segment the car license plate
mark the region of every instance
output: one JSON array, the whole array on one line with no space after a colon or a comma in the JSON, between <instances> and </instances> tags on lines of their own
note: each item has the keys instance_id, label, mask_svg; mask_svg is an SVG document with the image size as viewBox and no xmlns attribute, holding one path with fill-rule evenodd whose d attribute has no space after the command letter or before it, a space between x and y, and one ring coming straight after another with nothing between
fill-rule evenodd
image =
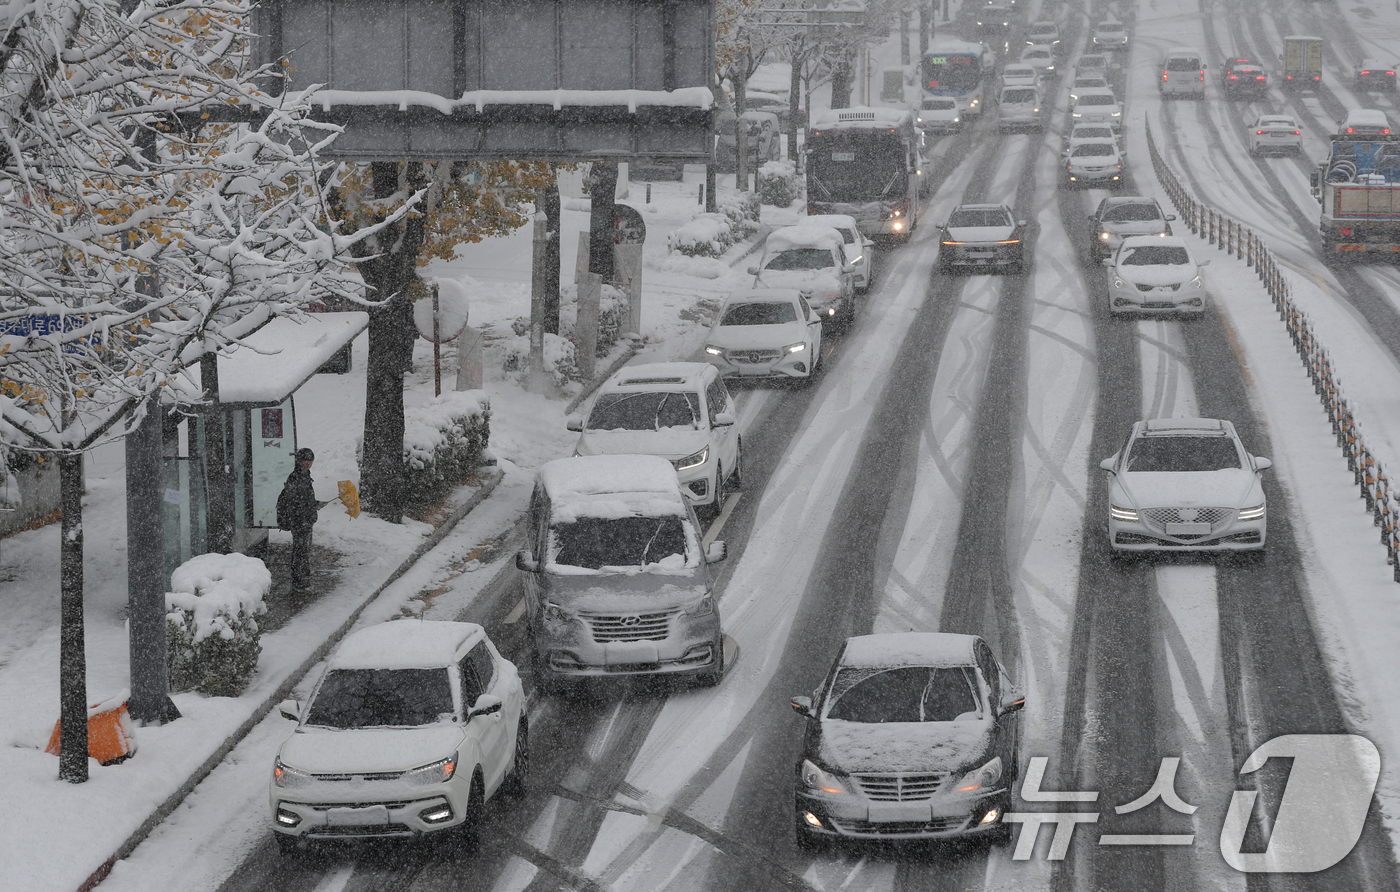
<instances>
[{"instance_id":1,"label":"car license plate","mask_svg":"<svg viewBox=\"0 0 1400 892\"><path fill-rule=\"evenodd\" d=\"M1179 536L1184 535L1201 535L1208 534L1211 530L1211 525L1208 523L1168 523L1164 525L1165 532L1169 535Z\"/></svg>"},{"instance_id":2,"label":"car license plate","mask_svg":"<svg viewBox=\"0 0 1400 892\"><path fill-rule=\"evenodd\" d=\"M872 802L869 806L869 819L872 823L891 822L927 822L931 820L931 806L928 800L905 802Z\"/></svg>"},{"instance_id":3,"label":"car license plate","mask_svg":"<svg viewBox=\"0 0 1400 892\"><path fill-rule=\"evenodd\" d=\"M327 825L343 827L370 826L385 825L389 823L389 812L387 807L383 805L362 807L331 808L327 812Z\"/></svg>"},{"instance_id":4,"label":"car license plate","mask_svg":"<svg viewBox=\"0 0 1400 892\"><path fill-rule=\"evenodd\" d=\"M1274 138L1284 138L1291 135L1287 133L1283 132L1273 132L1269 135Z\"/></svg>"},{"instance_id":5,"label":"car license plate","mask_svg":"<svg viewBox=\"0 0 1400 892\"><path fill-rule=\"evenodd\" d=\"M855 158L855 152L832 152L832 162L854 162Z\"/></svg>"}]
</instances>

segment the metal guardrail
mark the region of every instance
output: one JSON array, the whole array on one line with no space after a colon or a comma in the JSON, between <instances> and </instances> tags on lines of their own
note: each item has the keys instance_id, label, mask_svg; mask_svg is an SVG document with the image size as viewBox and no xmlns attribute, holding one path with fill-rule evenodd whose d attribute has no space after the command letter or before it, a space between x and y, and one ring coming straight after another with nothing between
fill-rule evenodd
<instances>
[{"instance_id":1,"label":"metal guardrail","mask_svg":"<svg viewBox=\"0 0 1400 892\"><path fill-rule=\"evenodd\" d=\"M1361 434L1360 424L1332 368L1329 353L1320 343L1306 314L1293 302L1290 284L1269 249L1251 229L1197 200L1180 182L1157 150L1149 123L1145 131L1154 172L1191 232L1255 269L1288 332L1332 426L1334 436L1375 525L1380 528L1380 541L1387 551L1387 562L1394 567L1393 578L1400 583L1400 501L1391 490L1381 465Z\"/></svg>"}]
</instances>

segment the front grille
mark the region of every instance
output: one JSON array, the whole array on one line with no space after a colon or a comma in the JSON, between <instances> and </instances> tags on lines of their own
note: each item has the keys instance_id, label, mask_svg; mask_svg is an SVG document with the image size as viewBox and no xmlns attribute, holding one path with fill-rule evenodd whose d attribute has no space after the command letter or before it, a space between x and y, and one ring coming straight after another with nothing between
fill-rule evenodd
<instances>
[{"instance_id":1,"label":"front grille","mask_svg":"<svg viewBox=\"0 0 1400 892\"><path fill-rule=\"evenodd\" d=\"M308 832L308 837L354 837L377 836L406 836L413 835L414 831L406 825L398 823L388 823L382 825L360 826L329 826L316 828Z\"/></svg>"},{"instance_id":2,"label":"front grille","mask_svg":"<svg viewBox=\"0 0 1400 892\"><path fill-rule=\"evenodd\" d=\"M1234 518L1236 513L1235 509L1222 507L1210 507L1191 509L1184 509L1176 507L1143 508L1141 514L1145 521L1153 525L1159 526L1169 523L1191 522L1198 523L1208 523L1214 526ZM1195 510L1194 517L1189 518L1182 513Z\"/></svg>"},{"instance_id":3,"label":"front grille","mask_svg":"<svg viewBox=\"0 0 1400 892\"><path fill-rule=\"evenodd\" d=\"M380 801L320 803L307 805L315 811L327 811L331 809L350 808L362 808L382 806L390 810L400 809L408 806L413 800L405 800L401 801Z\"/></svg>"},{"instance_id":4,"label":"front grille","mask_svg":"<svg viewBox=\"0 0 1400 892\"><path fill-rule=\"evenodd\" d=\"M886 801L912 801L929 799L948 777L947 771L921 774L858 774L853 776L866 796L873 800Z\"/></svg>"},{"instance_id":5,"label":"front grille","mask_svg":"<svg viewBox=\"0 0 1400 892\"><path fill-rule=\"evenodd\" d=\"M599 643L639 641L657 641L666 639L670 633L672 619L679 613L677 609L664 612L620 615L583 613L582 617L588 624L594 640Z\"/></svg>"},{"instance_id":6,"label":"front grille","mask_svg":"<svg viewBox=\"0 0 1400 892\"><path fill-rule=\"evenodd\" d=\"M726 351L725 357L731 362L752 363L761 363L772 362L780 357L782 351L774 349L758 349L756 350L732 350Z\"/></svg>"},{"instance_id":7,"label":"front grille","mask_svg":"<svg viewBox=\"0 0 1400 892\"><path fill-rule=\"evenodd\" d=\"M963 817L939 817L927 822L918 821L872 822L863 820L828 818L829 823L839 832L854 836L884 836L947 833L964 829L971 818Z\"/></svg>"},{"instance_id":8,"label":"front grille","mask_svg":"<svg viewBox=\"0 0 1400 892\"><path fill-rule=\"evenodd\" d=\"M1169 287L1174 292L1179 290L1181 286L1179 283L1166 286L1157 286L1149 284L1142 284L1140 283L1136 285L1139 291L1146 292L1152 291L1154 288L1163 287Z\"/></svg>"},{"instance_id":9,"label":"front grille","mask_svg":"<svg viewBox=\"0 0 1400 892\"><path fill-rule=\"evenodd\" d=\"M325 782L347 782L359 779L370 781L397 780L402 776L403 772L386 772L382 773L350 774L317 774L312 776L316 781Z\"/></svg>"}]
</instances>

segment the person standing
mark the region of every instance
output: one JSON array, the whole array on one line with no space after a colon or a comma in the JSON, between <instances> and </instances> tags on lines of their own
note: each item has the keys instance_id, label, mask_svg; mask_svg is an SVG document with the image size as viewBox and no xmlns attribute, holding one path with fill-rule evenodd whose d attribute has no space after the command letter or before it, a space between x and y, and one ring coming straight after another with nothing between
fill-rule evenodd
<instances>
[{"instance_id":1,"label":"person standing","mask_svg":"<svg viewBox=\"0 0 1400 892\"><path fill-rule=\"evenodd\" d=\"M296 451L296 466L287 479L278 500L278 526L292 533L291 570L291 583L294 590L306 590L311 586L311 549L313 528L318 518L319 503L315 496L310 470L314 462L314 452L307 447Z\"/></svg>"}]
</instances>

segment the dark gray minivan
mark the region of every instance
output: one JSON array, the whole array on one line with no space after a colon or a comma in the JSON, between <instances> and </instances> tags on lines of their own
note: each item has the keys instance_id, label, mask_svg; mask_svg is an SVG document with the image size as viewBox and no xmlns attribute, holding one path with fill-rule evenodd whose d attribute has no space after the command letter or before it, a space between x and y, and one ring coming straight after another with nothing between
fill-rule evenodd
<instances>
[{"instance_id":1,"label":"dark gray minivan","mask_svg":"<svg viewBox=\"0 0 1400 892\"><path fill-rule=\"evenodd\" d=\"M721 627L709 565L725 558L725 544L717 541L702 551L702 532L669 461L649 455L597 455L554 460L541 467L529 509L528 548L517 553L516 562L524 577L527 615L532 641L535 685L547 690L565 679L630 675L688 675L705 685L718 684L724 667Z\"/></svg>"}]
</instances>

